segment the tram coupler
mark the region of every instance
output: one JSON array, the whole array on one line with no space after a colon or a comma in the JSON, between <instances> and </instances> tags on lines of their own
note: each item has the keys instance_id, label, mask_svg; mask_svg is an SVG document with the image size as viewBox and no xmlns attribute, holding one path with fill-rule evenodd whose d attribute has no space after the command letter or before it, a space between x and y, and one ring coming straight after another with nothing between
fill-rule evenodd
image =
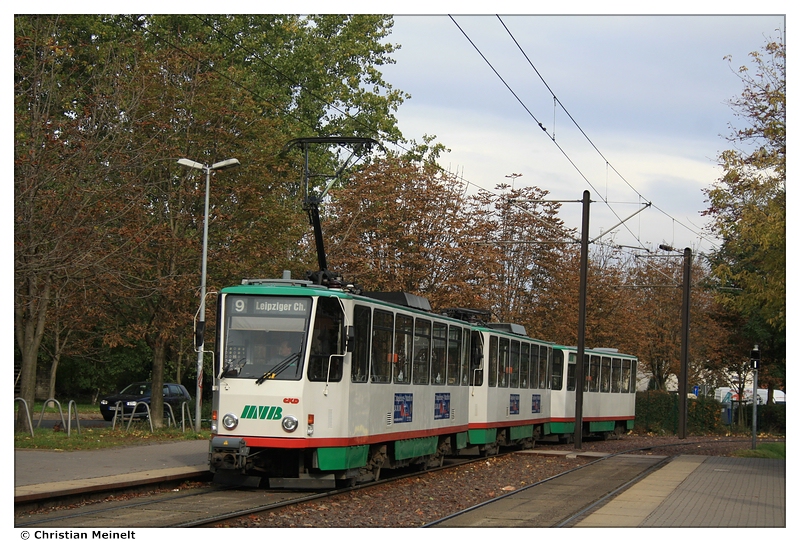
<instances>
[{"instance_id":1,"label":"tram coupler","mask_svg":"<svg viewBox=\"0 0 800 542\"><path fill-rule=\"evenodd\" d=\"M218 436L212 438L210 442L209 459L210 469L213 473L219 470L229 470L238 471L243 473L247 463L247 458L250 450L243 438L220 437Z\"/></svg>"}]
</instances>

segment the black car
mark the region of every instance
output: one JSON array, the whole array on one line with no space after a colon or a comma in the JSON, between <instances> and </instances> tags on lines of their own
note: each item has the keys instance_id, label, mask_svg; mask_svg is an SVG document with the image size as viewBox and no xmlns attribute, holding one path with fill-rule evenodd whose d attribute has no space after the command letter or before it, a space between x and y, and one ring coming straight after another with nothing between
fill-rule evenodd
<instances>
[{"instance_id":1,"label":"black car","mask_svg":"<svg viewBox=\"0 0 800 542\"><path fill-rule=\"evenodd\" d=\"M152 387L150 382L138 382L128 386L118 393L100 399L100 411L105 421L111 421L114 417L118 403L121 403L124 416L131 416L137 403L144 403L150 406ZM184 402L191 403L191 396L183 385L172 383L163 383L164 415L168 415L168 409L167 404L171 405L174 416L180 420L181 412L181 404ZM135 411L135 417L146 417L148 411L142 404Z\"/></svg>"}]
</instances>

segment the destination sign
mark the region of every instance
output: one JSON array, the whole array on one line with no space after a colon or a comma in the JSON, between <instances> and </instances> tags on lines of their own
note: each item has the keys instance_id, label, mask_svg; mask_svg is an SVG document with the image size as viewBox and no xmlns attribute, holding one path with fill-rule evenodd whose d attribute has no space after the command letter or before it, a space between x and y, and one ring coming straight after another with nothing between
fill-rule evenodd
<instances>
[{"instance_id":1,"label":"destination sign","mask_svg":"<svg viewBox=\"0 0 800 542\"><path fill-rule=\"evenodd\" d=\"M272 316L293 316L297 317L306 316L311 303L310 299L302 298L296 299L283 297L251 296L228 296L226 301L228 310L236 314L245 315Z\"/></svg>"}]
</instances>

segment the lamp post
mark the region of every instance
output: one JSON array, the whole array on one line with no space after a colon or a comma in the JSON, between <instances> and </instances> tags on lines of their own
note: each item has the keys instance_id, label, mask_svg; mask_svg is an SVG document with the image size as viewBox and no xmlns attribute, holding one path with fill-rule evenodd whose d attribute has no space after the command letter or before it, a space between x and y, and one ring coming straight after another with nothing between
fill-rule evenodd
<instances>
[{"instance_id":1,"label":"lamp post","mask_svg":"<svg viewBox=\"0 0 800 542\"><path fill-rule=\"evenodd\" d=\"M757 414L758 392L758 371L760 363L760 354L758 345L755 345L753 350L751 352L751 364L753 372L753 394L752 417L752 449L755 450L757 446Z\"/></svg>"},{"instance_id":2,"label":"lamp post","mask_svg":"<svg viewBox=\"0 0 800 542\"><path fill-rule=\"evenodd\" d=\"M207 265L208 233L209 198L210 186L210 177L211 171L233 168L239 166L240 162L236 159L230 159L215 163L209 166L188 159L182 158L177 161L178 164L194 169L205 171L206 175L202 258L201 275L201 297L198 323L195 338L195 347L198 353L197 368L196 402L195 415L195 429L198 433L201 429L201 412L204 344L205 308Z\"/></svg>"}]
</instances>

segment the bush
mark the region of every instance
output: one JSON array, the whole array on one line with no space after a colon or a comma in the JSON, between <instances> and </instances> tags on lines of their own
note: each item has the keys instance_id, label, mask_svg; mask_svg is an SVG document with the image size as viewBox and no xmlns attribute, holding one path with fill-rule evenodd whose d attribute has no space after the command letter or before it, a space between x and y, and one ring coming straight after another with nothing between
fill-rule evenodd
<instances>
[{"instance_id":1,"label":"bush","mask_svg":"<svg viewBox=\"0 0 800 542\"><path fill-rule=\"evenodd\" d=\"M779 404L759 405L757 408L757 429L760 431L775 434L786 434L786 406L784 402Z\"/></svg>"},{"instance_id":2,"label":"bush","mask_svg":"<svg viewBox=\"0 0 800 542\"><path fill-rule=\"evenodd\" d=\"M634 430L639 432L663 434L677 434L678 426L679 398L677 394L664 391L650 390L636 393L636 416ZM722 405L714 399L704 398L687 400L687 434L702 434L717 433L723 430L720 414Z\"/></svg>"}]
</instances>

